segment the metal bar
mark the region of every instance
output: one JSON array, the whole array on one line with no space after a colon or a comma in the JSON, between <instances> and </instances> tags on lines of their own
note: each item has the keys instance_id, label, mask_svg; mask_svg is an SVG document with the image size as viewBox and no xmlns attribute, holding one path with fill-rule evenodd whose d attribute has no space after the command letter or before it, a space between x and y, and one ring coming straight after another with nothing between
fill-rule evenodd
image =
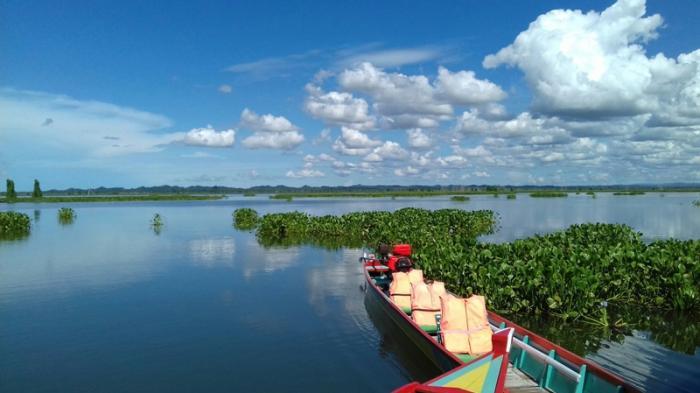
<instances>
[{"instance_id":1,"label":"metal bar","mask_svg":"<svg viewBox=\"0 0 700 393\"><path fill-rule=\"evenodd\" d=\"M532 346L524 342L519 339L514 337L513 340L514 345L522 349L529 354L533 356L543 362L552 366L558 371L563 374L568 378L574 380L572 381L578 382L580 378L580 374L553 358L551 358L547 355L538 350Z\"/></svg>"}]
</instances>

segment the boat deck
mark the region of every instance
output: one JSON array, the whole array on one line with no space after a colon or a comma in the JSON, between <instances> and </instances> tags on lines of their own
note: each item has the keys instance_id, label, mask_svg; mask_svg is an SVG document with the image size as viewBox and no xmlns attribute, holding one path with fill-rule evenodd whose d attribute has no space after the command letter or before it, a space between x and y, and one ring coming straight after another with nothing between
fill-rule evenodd
<instances>
[{"instance_id":1,"label":"boat deck","mask_svg":"<svg viewBox=\"0 0 700 393\"><path fill-rule=\"evenodd\" d=\"M509 363L506 378L505 387L511 393L535 393L548 392L542 388L530 378L517 369L513 368L512 364Z\"/></svg>"}]
</instances>

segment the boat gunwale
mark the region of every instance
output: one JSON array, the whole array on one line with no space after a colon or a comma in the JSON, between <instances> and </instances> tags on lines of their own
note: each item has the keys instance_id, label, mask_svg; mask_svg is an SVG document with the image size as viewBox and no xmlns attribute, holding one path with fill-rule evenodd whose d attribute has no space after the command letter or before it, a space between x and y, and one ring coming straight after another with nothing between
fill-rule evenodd
<instances>
[{"instance_id":1,"label":"boat gunwale","mask_svg":"<svg viewBox=\"0 0 700 393\"><path fill-rule=\"evenodd\" d=\"M596 363L586 359L564 348L529 330L524 328L501 316L492 311L487 310L488 316L494 323L497 328L502 322L508 327L514 328L514 334L522 337L526 334L532 342L541 348L548 351L552 349L563 359L569 363L578 367L585 365L588 371L605 380L610 383L623 387L625 392L632 393L641 393L641 390L635 387L614 373L604 368ZM435 339L429 335L422 329L402 310L397 306L394 303L373 280L363 262L362 264L364 276L368 283L373 289L392 309L397 314L424 338L430 344L459 365L466 363L449 351Z\"/></svg>"}]
</instances>

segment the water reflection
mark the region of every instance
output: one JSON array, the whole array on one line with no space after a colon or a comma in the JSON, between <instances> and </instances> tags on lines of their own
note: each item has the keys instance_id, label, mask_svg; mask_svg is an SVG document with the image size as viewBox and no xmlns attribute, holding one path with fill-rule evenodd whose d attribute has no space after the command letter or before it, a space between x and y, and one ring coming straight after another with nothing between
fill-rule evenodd
<instances>
[{"instance_id":1,"label":"water reflection","mask_svg":"<svg viewBox=\"0 0 700 393\"><path fill-rule=\"evenodd\" d=\"M216 239L195 239L190 241L188 246L191 259L195 264L210 267L217 265L231 266L234 264L236 248L235 238L231 237Z\"/></svg>"}]
</instances>

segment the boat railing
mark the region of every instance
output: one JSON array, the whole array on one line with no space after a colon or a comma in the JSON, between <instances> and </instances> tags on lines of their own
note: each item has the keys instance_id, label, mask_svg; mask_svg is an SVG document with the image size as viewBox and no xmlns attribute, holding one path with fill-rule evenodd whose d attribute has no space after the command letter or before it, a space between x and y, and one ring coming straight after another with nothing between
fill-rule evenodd
<instances>
[{"instance_id":1,"label":"boat railing","mask_svg":"<svg viewBox=\"0 0 700 393\"><path fill-rule=\"evenodd\" d=\"M513 346L520 351L513 351L510 360L513 365L513 367L523 372L537 382L540 386L552 391L559 391L554 385L562 385L561 381L554 381L559 375L564 377L571 382L563 384L569 386L574 385L574 392L584 392L583 388L586 378L586 365L577 365L565 363L557 357L556 351L553 349L547 352L537 347L529 342L529 337L526 335L519 337L513 337ZM495 331L499 330L503 328L503 324L497 325L490 323L491 329Z\"/></svg>"}]
</instances>

